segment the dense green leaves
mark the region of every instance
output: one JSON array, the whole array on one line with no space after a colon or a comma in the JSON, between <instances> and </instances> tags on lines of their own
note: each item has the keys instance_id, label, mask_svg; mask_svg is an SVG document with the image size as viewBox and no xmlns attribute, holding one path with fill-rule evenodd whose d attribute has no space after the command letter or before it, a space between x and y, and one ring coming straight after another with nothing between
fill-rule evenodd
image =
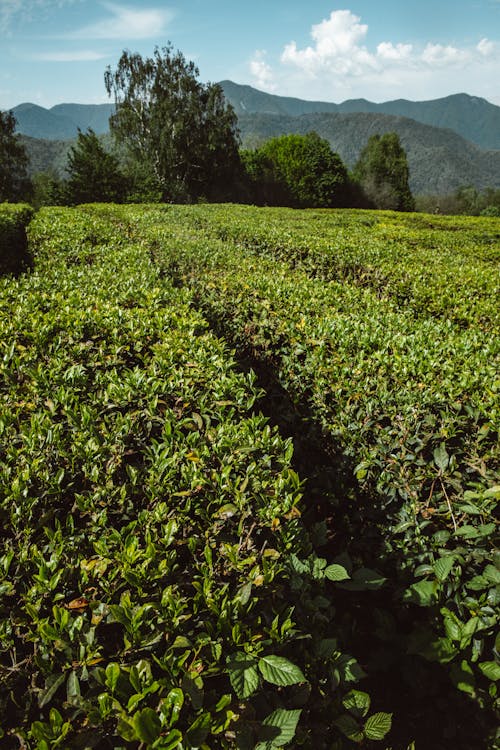
<instances>
[{"instance_id":1,"label":"dense green leaves","mask_svg":"<svg viewBox=\"0 0 500 750\"><path fill-rule=\"evenodd\" d=\"M7 201L15 202L21 200L26 200L30 189L30 185L27 173L28 159L25 147L19 136L15 134L16 119L11 111L0 111L0 203Z\"/></svg>"},{"instance_id":2,"label":"dense green leaves","mask_svg":"<svg viewBox=\"0 0 500 750\"><path fill-rule=\"evenodd\" d=\"M253 152L247 151L243 153L243 161L250 184L250 201L258 204L303 207L330 207L346 204L348 189L347 170L338 156L332 151L328 142L312 132L305 135L286 135L271 139Z\"/></svg>"},{"instance_id":3,"label":"dense green leaves","mask_svg":"<svg viewBox=\"0 0 500 750\"><path fill-rule=\"evenodd\" d=\"M409 186L409 170L405 151L401 144L397 133L393 132L382 135L376 134L370 137L366 146L362 151L354 169L354 176L360 183L364 191L376 208L409 211L414 210L414 201Z\"/></svg>"},{"instance_id":4,"label":"dense green leaves","mask_svg":"<svg viewBox=\"0 0 500 750\"><path fill-rule=\"evenodd\" d=\"M135 172L150 182L152 175L164 201L192 201L200 197L224 198L239 166L236 118L234 111L225 101L221 87L217 84L202 84L197 80L199 72L194 63L186 61L183 55L169 45L161 49L156 47L152 58L143 58L137 53L123 52L114 71L108 68L105 75L106 91L115 98L116 112L110 120L111 130L119 142L124 144L135 165ZM152 190L148 183L145 190Z\"/></svg>"},{"instance_id":5,"label":"dense green leaves","mask_svg":"<svg viewBox=\"0 0 500 750\"><path fill-rule=\"evenodd\" d=\"M8 273L18 273L26 269L31 261L30 255L27 244L26 228L33 215L33 209L25 204L12 204L2 203L0 207L0 275Z\"/></svg>"},{"instance_id":6,"label":"dense green leaves","mask_svg":"<svg viewBox=\"0 0 500 750\"><path fill-rule=\"evenodd\" d=\"M494 657L494 632L498 622L498 601L493 540L498 457L497 360L498 307L491 263L499 258L490 220L440 221L430 229L431 220L385 213L293 212L247 208L199 207L171 213L167 233L159 217L138 218L138 224L160 248L156 262L194 292L196 303L233 344L269 369L294 402L308 411L330 441L331 450L351 467L358 489L369 496L377 524L384 529L377 549L361 537L352 544L362 563L357 567L337 561L351 577L335 585L347 591L367 592L392 591L409 631L407 651L426 660L458 669L464 657L475 674L474 700L491 705L496 699L477 666L478 657L490 662ZM312 581L325 582L326 559L291 555L289 562L297 589L304 592ZM354 500L349 509L354 517L358 511ZM465 283L478 292L464 294Z\"/></svg>"},{"instance_id":7,"label":"dense green leaves","mask_svg":"<svg viewBox=\"0 0 500 750\"><path fill-rule=\"evenodd\" d=\"M79 132L76 144L70 148L68 156L68 164L67 169L69 176L67 183L67 199L70 204L76 204L90 202L121 202L125 196L127 185L126 177L120 171L118 159L106 151L94 131L90 129L85 133Z\"/></svg>"},{"instance_id":8,"label":"dense green leaves","mask_svg":"<svg viewBox=\"0 0 500 750\"><path fill-rule=\"evenodd\" d=\"M471 235L489 231L488 220L479 220L461 242L464 272L485 294L478 299L444 300L430 284L430 313L424 303L428 277L407 252L404 268L413 281L403 306L396 274L387 272L395 256L387 238L425 237L407 216L402 226L391 214L298 213L295 227L286 211L273 231L274 213L231 207L94 207L42 210L29 229L37 264L29 276L1 279L0 551L0 710L8 750L22 737L27 747L138 746L157 748L191 746L274 748L294 742L316 749L381 739L390 731L391 720L357 684L368 673L376 684L377 663L387 670L399 655L446 670L450 688L485 707L495 701L498 676L494 639L498 607L498 556L493 550L494 512L500 494L494 478L497 442L493 291L486 269L497 252L485 241L472 261ZM269 367L299 410L305 404L335 458L352 474L339 489L339 505L305 531L302 480L292 468L293 448L259 413L254 375L237 371L229 346L208 331L211 320L240 351ZM356 224L351 242L365 234L365 249L350 247L351 270L370 250L370 229L375 233L371 264L387 273L388 294L381 294L373 273L317 279L312 267L326 245L307 246L306 227L336 247L352 220ZM344 650L346 633L365 626L356 609L375 612L361 663ZM353 523L365 514L374 520L366 539L353 533L350 550L338 549L338 521L349 514ZM452 243L436 265L452 263ZM468 325L459 322L458 309L471 315ZM380 602L394 603L392 613L380 608ZM406 630L396 632L400 615Z\"/></svg>"}]
</instances>

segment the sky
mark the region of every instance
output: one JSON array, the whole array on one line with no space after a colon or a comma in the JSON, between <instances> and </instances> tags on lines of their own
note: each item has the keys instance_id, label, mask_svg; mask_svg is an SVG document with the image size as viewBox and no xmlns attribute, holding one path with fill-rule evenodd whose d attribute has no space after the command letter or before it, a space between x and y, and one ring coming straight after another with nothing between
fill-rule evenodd
<instances>
[{"instance_id":1,"label":"sky","mask_svg":"<svg viewBox=\"0 0 500 750\"><path fill-rule=\"evenodd\" d=\"M379 102L395 99L427 100L462 92L481 97L500 105L500 0L338 0L255 0L251 2L195 0L142 0L0 0L0 109L7 109L26 101L49 107L62 102L101 103L108 101L104 85L104 72L109 65L113 71L124 48L151 57L156 45L161 48L169 42L199 67L202 82L228 79L272 93L312 100L340 102L357 97Z\"/></svg>"}]
</instances>

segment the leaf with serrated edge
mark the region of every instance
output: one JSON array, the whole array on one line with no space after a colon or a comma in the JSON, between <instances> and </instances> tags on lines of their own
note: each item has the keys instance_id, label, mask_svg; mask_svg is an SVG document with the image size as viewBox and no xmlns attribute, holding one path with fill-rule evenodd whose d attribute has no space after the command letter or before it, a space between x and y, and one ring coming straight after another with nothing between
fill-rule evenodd
<instances>
[{"instance_id":1,"label":"leaf with serrated edge","mask_svg":"<svg viewBox=\"0 0 500 750\"><path fill-rule=\"evenodd\" d=\"M376 740L382 740L390 730L392 725L392 714L380 712L369 717L366 722L364 728L364 733L367 739Z\"/></svg>"},{"instance_id":2,"label":"leaf with serrated edge","mask_svg":"<svg viewBox=\"0 0 500 750\"><path fill-rule=\"evenodd\" d=\"M433 567L436 576L439 581L443 581L447 578L453 567L454 561L454 556L440 557L435 563Z\"/></svg>"},{"instance_id":3,"label":"leaf with serrated edge","mask_svg":"<svg viewBox=\"0 0 500 750\"><path fill-rule=\"evenodd\" d=\"M478 664L479 668L485 677L492 681L498 681L500 678L500 664L494 661L484 662Z\"/></svg>"},{"instance_id":4,"label":"leaf with serrated edge","mask_svg":"<svg viewBox=\"0 0 500 750\"><path fill-rule=\"evenodd\" d=\"M240 699L249 697L257 690L259 683L259 678L256 661L252 657L242 653L235 653L227 658L226 663L230 681L233 688L236 694Z\"/></svg>"},{"instance_id":5,"label":"leaf with serrated edge","mask_svg":"<svg viewBox=\"0 0 500 750\"><path fill-rule=\"evenodd\" d=\"M267 681L275 685L282 686L287 686L306 681L301 669L283 657L271 655L259 658L258 666L263 678Z\"/></svg>"},{"instance_id":6,"label":"leaf with serrated edge","mask_svg":"<svg viewBox=\"0 0 500 750\"><path fill-rule=\"evenodd\" d=\"M338 564L332 564L327 567L324 571L325 577L332 581L340 581L349 579L350 577L345 568Z\"/></svg>"},{"instance_id":7,"label":"leaf with serrated edge","mask_svg":"<svg viewBox=\"0 0 500 750\"><path fill-rule=\"evenodd\" d=\"M269 740L257 744L254 750L266 750L269 748L282 747L293 739L300 716L302 710L295 710L277 709L262 721L264 740L266 733L266 727L275 732L269 734Z\"/></svg>"}]
</instances>

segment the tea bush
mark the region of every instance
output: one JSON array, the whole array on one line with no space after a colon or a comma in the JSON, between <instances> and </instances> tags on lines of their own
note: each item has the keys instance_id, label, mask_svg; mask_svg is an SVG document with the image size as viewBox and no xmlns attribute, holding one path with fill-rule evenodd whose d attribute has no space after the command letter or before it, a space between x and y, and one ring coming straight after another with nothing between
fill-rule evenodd
<instances>
[{"instance_id":1,"label":"tea bush","mask_svg":"<svg viewBox=\"0 0 500 750\"><path fill-rule=\"evenodd\" d=\"M391 715L371 707L370 694L356 688L364 670L331 634L336 588L356 573L337 561L318 557L301 519L301 481L291 466L293 446L253 408L259 392L253 375L238 372L228 346L209 331L207 321L193 306L192 291L177 287L154 260L155 244L135 231L132 209L94 207L42 209L30 225L29 238L36 259L34 271L21 277L0 279L0 522L0 734L2 748L243 748L270 749L295 741L304 747L341 748L382 739L391 727Z\"/></svg>"},{"instance_id":2,"label":"tea bush","mask_svg":"<svg viewBox=\"0 0 500 750\"><path fill-rule=\"evenodd\" d=\"M33 209L26 204L20 204L0 203L0 274L18 273L27 267L30 262L30 258L27 247L26 228L33 215Z\"/></svg>"},{"instance_id":3,"label":"tea bush","mask_svg":"<svg viewBox=\"0 0 500 750\"><path fill-rule=\"evenodd\" d=\"M382 632L404 629L403 651L447 668L451 682L488 711L497 706L498 650L499 557L496 548L498 485L498 339L498 279L492 262L498 255L494 223L463 222L473 238L483 237L476 256L466 233L463 237L460 263L478 296L461 293L452 241L446 231L454 231L443 221L444 248L441 254L438 233L420 235L423 217L404 217L398 225L392 214L356 213L358 246L346 250L351 270L368 262L388 281L379 289L373 272L366 286L358 273L318 273L315 264L325 246L314 240L315 223L345 222L346 237L351 226L348 214L298 212L296 235L291 218L287 238L280 244L280 234L291 212L270 212L242 208L235 210L232 224L232 208L193 207L168 212L143 211L130 215L163 272L192 291L198 308L239 351L266 366L299 407L304 404L321 428L333 454L352 467L355 500L339 499L339 511L352 516L353 530L352 554L342 559L349 573L353 557L368 566L379 560L384 576L357 572L340 587L359 591L385 587L398 606L378 612ZM381 221L386 253L377 238L370 243L370 228L360 229L361 218L376 227ZM410 279L408 298L399 299L400 274ZM378 545L373 546L373 534L363 539L366 523L378 530ZM339 268L334 255L325 253L324 268ZM360 510L355 495L371 497L371 505ZM430 252L436 257L434 277L426 264ZM399 237L406 249L397 265ZM313 238L309 246L305 233L309 221ZM415 253L409 252L416 237Z\"/></svg>"}]
</instances>

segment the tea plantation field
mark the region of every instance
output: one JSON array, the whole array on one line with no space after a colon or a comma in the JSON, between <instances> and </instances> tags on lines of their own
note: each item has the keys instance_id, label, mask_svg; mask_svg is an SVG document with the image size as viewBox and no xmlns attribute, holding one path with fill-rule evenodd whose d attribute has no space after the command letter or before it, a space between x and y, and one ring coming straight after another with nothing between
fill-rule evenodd
<instances>
[{"instance_id":1,"label":"tea plantation field","mask_svg":"<svg viewBox=\"0 0 500 750\"><path fill-rule=\"evenodd\" d=\"M494 748L498 712L500 565L498 542L500 220L359 211L299 211L238 206L98 206L31 210L0 206L0 313L0 748L269 749L282 747L341 750L355 747L405 750ZM27 223L28 242L15 276L11 236Z\"/></svg>"}]
</instances>

